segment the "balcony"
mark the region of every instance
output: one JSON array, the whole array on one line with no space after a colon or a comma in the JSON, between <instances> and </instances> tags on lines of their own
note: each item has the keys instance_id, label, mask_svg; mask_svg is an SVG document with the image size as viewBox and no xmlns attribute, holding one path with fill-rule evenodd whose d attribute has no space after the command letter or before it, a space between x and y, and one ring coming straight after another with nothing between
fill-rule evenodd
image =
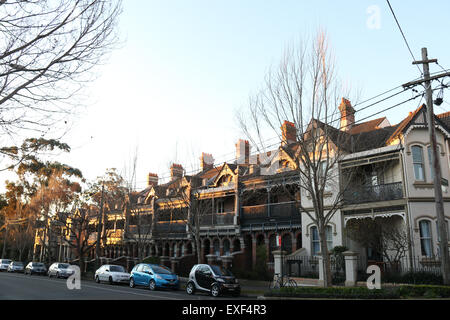
<instances>
[{"instance_id":1,"label":"balcony","mask_svg":"<svg viewBox=\"0 0 450 320\"><path fill-rule=\"evenodd\" d=\"M403 189L402 182L394 182L396 183L391 183L372 186L367 186L354 188L350 187L344 191L343 197L345 205L373 202L394 200L403 199Z\"/></svg>"},{"instance_id":2,"label":"balcony","mask_svg":"<svg viewBox=\"0 0 450 320\"><path fill-rule=\"evenodd\" d=\"M243 224L256 223L260 223L278 221L291 221L296 220L300 221L300 216L297 207L296 202L288 202L269 204L260 205L252 206L243 206L241 209L241 217Z\"/></svg>"},{"instance_id":3,"label":"balcony","mask_svg":"<svg viewBox=\"0 0 450 320\"><path fill-rule=\"evenodd\" d=\"M128 227L130 235L144 235L149 234L151 229L151 225L139 225L141 226L135 225L129 225Z\"/></svg>"},{"instance_id":4,"label":"balcony","mask_svg":"<svg viewBox=\"0 0 450 320\"><path fill-rule=\"evenodd\" d=\"M204 227L205 226L216 226L233 225L234 223L234 219L235 213L233 212L228 212L224 213L206 214L200 218L200 226Z\"/></svg>"},{"instance_id":5,"label":"balcony","mask_svg":"<svg viewBox=\"0 0 450 320\"><path fill-rule=\"evenodd\" d=\"M186 233L186 222L159 222L155 224L155 228L153 231L152 235L156 237L182 238L185 237Z\"/></svg>"}]
</instances>

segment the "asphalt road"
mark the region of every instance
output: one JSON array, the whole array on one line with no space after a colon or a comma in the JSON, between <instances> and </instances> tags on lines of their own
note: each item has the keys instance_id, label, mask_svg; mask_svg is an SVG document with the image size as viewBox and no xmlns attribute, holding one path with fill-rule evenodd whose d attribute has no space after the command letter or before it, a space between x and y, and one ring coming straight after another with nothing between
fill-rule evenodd
<instances>
[{"instance_id":1,"label":"asphalt road","mask_svg":"<svg viewBox=\"0 0 450 320\"><path fill-rule=\"evenodd\" d=\"M66 279L49 278L46 276L41 276L35 275L31 276L17 273L0 272L0 300L212 300L232 299L236 300L249 299L245 297L234 298L230 296L223 296L215 298L203 293L197 293L194 295L189 295L183 290L176 291L170 290L163 290L151 291L146 288L131 288L124 284L118 284L112 285L104 283L98 284L92 281L81 280L81 289L77 289L69 290L66 284Z\"/></svg>"}]
</instances>

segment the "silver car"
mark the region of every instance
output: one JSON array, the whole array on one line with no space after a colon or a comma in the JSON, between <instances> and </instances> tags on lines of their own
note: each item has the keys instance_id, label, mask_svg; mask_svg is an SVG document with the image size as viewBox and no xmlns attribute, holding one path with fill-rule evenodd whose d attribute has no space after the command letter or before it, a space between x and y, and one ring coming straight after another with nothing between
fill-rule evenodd
<instances>
[{"instance_id":1,"label":"silver car","mask_svg":"<svg viewBox=\"0 0 450 320\"><path fill-rule=\"evenodd\" d=\"M7 259L0 259L0 271L7 271L9 266L12 261L13 260Z\"/></svg>"},{"instance_id":2,"label":"silver car","mask_svg":"<svg viewBox=\"0 0 450 320\"><path fill-rule=\"evenodd\" d=\"M31 275L34 274L38 274L45 275L47 272L46 268L44 264L39 262L29 262L25 269L24 273L27 274Z\"/></svg>"},{"instance_id":3,"label":"silver car","mask_svg":"<svg viewBox=\"0 0 450 320\"><path fill-rule=\"evenodd\" d=\"M23 273L24 271L24 266L22 262L18 261L12 261L9 265L7 271L10 272L18 272Z\"/></svg>"},{"instance_id":4,"label":"silver car","mask_svg":"<svg viewBox=\"0 0 450 320\"><path fill-rule=\"evenodd\" d=\"M69 268L71 264L67 263L55 262L49 267L48 272L48 277L50 277L54 276L58 278L67 278L72 275L75 271L74 270Z\"/></svg>"},{"instance_id":5,"label":"silver car","mask_svg":"<svg viewBox=\"0 0 450 320\"><path fill-rule=\"evenodd\" d=\"M129 283L130 279L130 274L126 272L126 271L123 266L117 265L102 265L95 273L94 278L97 283L99 283L102 281L106 281L110 283L110 284L117 283Z\"/></svg>"}]
</instances>

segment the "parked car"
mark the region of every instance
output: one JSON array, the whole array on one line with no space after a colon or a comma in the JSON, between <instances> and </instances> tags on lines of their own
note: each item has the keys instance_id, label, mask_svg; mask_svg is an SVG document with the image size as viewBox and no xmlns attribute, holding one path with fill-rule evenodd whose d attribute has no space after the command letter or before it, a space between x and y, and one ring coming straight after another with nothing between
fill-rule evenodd
<instances>
[{"instance_id":1,"label":"parked car","mask_svg":"<svg viewBox=\"0 0 450 320\"><path fill-rule=\"evenodd\" d=\"M7 271L7 270L9 266L12 261L13 260L7 259L0 259L0 271Z\"/></svg>"},{"instance_id":2,"label":"parked car","mask_svg":"<svg viewBox=\"0 0 450 320\"><path fill-rule=\"evenodd\" d=\"M10 272L18 272L23 273L24 271L24 267L23 262L19 261L12 261L9 265L7 271Z\"/></svg>"},{"instance_id":3,"label":"parked car","mask_svg":"<svg viewBox=\"0 0 450 320\"><path fill-rule=\"evenodd\" d=\"M130 273L127 273L123 266L117 265L103 265L98 269L97 269L95 273L94 278L97 283L99 283L102 281L107 281L111 284L116 283L129 283L130 279Z\"/></svg>"},{"instance_id":4,"label":"parked car","mask_svg":"<svg viewBox=\"0 0 450 320\"><path fill-rule=\"evenodd\" d=\"M216 297L223 293L230 293L234 296L239 296L241 291L240 285L238 281L228 269L219 266L206 264L197 264L191 269L188 282L186 286L186 292L191 295L195 293L196 290L209 293L213 296Z\"/></svg>"},{"instance_id":5,"label":"parked car","mask_svg":"<svg viewBox=\"0 0 450 320\"><path fill-rule=\"evenodd\" d=\"M24 273L30 275L34 274L38 274L42 275L46 274L47 270L44 264L40 262L29 262L25 268L25 269Z\"/></svg>"},{"instance_id":6,"label":"parked car","mask_svg":"<svg viewBox=\"0 0 450 320\"><path fill-rule=\"evenodd\" d=\"M175 290L179 290L179 281L178 276L171 271L171 270L164 266L153 264L138 264L132 269L129 283L130 287L141 286L147 286L151 290L155 290L158 288L170 288Z\"/></svg>"},{"instance_id":7,"label":"parked car","mask_svg":"<svg viewBox=\"0 0 450 320\"><path fill-rule=\"evenodd\" d=\"M48 275L51 279L52 276L56 276L58 278L62 277L63 278L67 278L72 275L75 271L74 270L69 268L70 264L68 263L55 262L49 267L48 271Z\"/></svg>"}]
</instances>

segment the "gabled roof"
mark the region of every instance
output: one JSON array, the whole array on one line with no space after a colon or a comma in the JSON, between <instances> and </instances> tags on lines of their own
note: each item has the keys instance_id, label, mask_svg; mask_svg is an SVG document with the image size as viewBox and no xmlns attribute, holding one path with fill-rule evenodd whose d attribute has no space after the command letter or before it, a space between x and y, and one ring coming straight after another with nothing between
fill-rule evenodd
<instances>
[{"instance_id":1,"label":"gabled roof","mask_svg":"<svg viewBox=\"0 0 450 320\"><path fill-rule=\"evenodd\" d=\"M226 162L222 165L222 166L219 172L214 179L213 185L214 184L216 186L219 180L223 175L222 173L226 171L231 172L232 175L235 176L235 171L237 167L237 165L235 164L230 164Z\"/></svg>"},{"instance_id":2,"label":"gabled roof","mask_svg":"<svg viewBox=\"0 0 450 320\"><path fill-rule=\"evenodd\" d=\"M386 121L388 123L389 123L386 117L382 117L380 118L368 121L358 124L354 125L350 130L349 133L353 135L354 134L358 134L358 133L371 131L377 129L379 129L381 124Z\"/></svg>"},{"instance_id":3,"label":"gabled roof","mask_svg":"<svg viewBox=\"0 0 450 320\"><path fill-rule=\"evenodd\" d=\"M448 130L449 128L450 130L450 111L440 114L438 114L437 117L439 119L444 123Z\"/></svg>"}]
</instances>

